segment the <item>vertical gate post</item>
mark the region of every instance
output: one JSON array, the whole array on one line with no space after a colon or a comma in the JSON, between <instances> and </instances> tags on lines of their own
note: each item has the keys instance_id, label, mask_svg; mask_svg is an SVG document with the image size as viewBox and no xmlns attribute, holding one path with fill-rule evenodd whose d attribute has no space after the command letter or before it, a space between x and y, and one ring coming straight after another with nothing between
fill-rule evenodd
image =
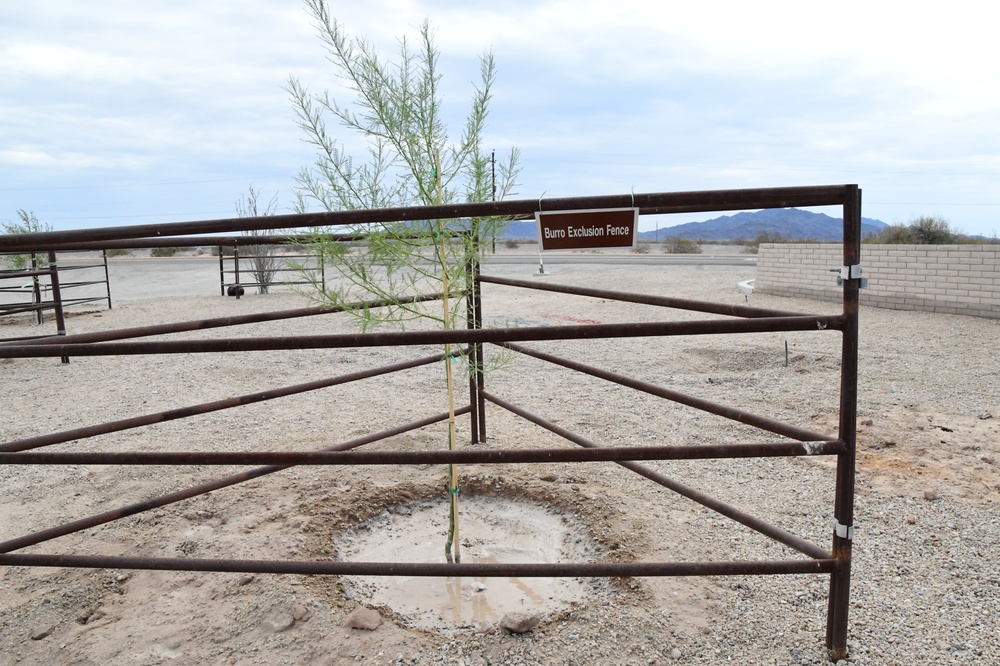
<instances>
[{"instance_id":1,"label":"vertical gate post","mask_svg":"<svg viewBox=\"0 0 1000 666\"><path fill-rule=\"evenodd\" d=\"M234 279L236 288L234 293L237 300L240 300L240 268L239 264L240 262L238 242L234 242Z\"/></svg>"},{"instance_id":2,"label":"vertical gate post","mask_svg":"<svg viewBox=\"0 0 1000 666\"><path fill-rule=\"evenodd\" d=\"M220 295L224 297L226 296L225 282L224 273L225 275L224 266L224 247L221 245L218 246L219 260L220 282Z\"/></svg>"},{"instance_id":3,"label":"vertical gate post","mask_svg":"<svg viewBox=\"0 0 1000 666\"><path fill-rule=\"evenodd\" d=\"M484 375L484 360L483 343L477 343L474 348L476 367L475 379L477 391L479 441L486 442L486 417L484 392L485 388ZM480 275L480 267L477 262L473 284L474 306L474 319L476 328L483 328L482 299Z\"/></svg>"},{"instance_id":4,"label":"vertical gate post","mask_svg":"<svg viewBox=\"0 0 1000 666\"><path fill-rule=\"evenodd\" d=\"M57 325L57 335L62 336L66 335L65 321L62 303L56 252L49 249L48 254L49 263L50 285L52 291L54 307ZM63 364L69 364L69 357L63 356L61 360Z\"/></svg>"},{"instance_id":5,"label":"vertical gate post","mask_svg":"<svg viewBox=\"0 0 1000 666\"><path fill-rule=\"evenodd\" d=\"M36 325L41 326L44 322L44 316L42 306L42 300L40 283L38 274L32 275L32 286L34 303L37 308L34 313ZM36 252L30 252L30 268L33 273L38 270L38 262Z\"/></svg>"},{"instance_id":6,"label":"vertical gate post","mask_svg":"<svg viewBox=\"0 0 1000 666\"><path fill-rule=\"evenodd\" d=\"M478 271L478 262L476 258L478 253L479 241L478 235L474 235L466 241L471 243L471 251L466 258L466 287L464 296L466 303L467 328L471 330L480 327L476 318L476 290ZM466 359L469 370L468 377L470 409L470 440L472 444L479 443L479 411L478 384L477 379L480 368L478 364L477 345L473 344L468 347Z\"/></svg>"},{"instance_id":7,"label":"vertical gate post","mask_svg":"<svg viewBox=\"0 0 1000 666\"><path fill-rule=\"evenodd\" d=\"M843 330L840 405L839 438L846 444L846 451L838 455L833 543L833 555L839 565L831 575L826 638L826 646L833 660L845 659L848 653L847 636L850 593L852 546L854 531L854 497L857 433L857 405L859 292L861 285L861 268L856 275L851 267L861 267L861 191L854 185L844 200L844 229L843 260L848 273L843 282L843 298L845 322Z\"/></svg>"},{"instance_id":8,"label":"vertical gate post","mask_svg":"<svg viewBox=\"0 0 1000 666\"><path fill-rule=\"evenodd\" d=\"M108 309L112 310L112 300L111 295L108 262L107 249L102 249L102 255L105 279L105 284L107 297Z\"/></svg>"}]
</instances>

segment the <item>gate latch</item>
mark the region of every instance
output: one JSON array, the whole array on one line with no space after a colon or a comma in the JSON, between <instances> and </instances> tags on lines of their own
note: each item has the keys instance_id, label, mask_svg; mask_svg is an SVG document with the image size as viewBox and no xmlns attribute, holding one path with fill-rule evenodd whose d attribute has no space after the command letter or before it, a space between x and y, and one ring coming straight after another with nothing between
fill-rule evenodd
<instances>
[{"instance_id":1,"label":"gate latch","mask_svg":"<svg viewBox=\"0 0 1000 666\"><path fill-rule=\"evenodd\" d=\"M848 280L859 280L859 288L863 289L868 287L868 278L862 276L862 266L860 265L843 266L839 269L832 269L831 272L838 273L837 282L837 286L843 286L844 282Z\"/></svg>"},{"instance_id":2,"label":"gate latch","mask_svg":"<svg viewBox=\"0 0 1000 666\"><path fill-rule=\"evenodd\" d=\"M840 523L836 519L832 523L835 533L838 537L849 540L853 540L855 529L853 526L846 526Z\"/></svg>"}]
</instances>

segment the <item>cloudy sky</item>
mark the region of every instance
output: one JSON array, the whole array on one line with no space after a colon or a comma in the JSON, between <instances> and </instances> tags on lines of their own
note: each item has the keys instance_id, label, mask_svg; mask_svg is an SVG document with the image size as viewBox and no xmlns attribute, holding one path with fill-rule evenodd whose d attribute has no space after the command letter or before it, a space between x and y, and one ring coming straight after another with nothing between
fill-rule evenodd
<instances>
[{"instance_id":1,"label":"cloudy sky","mask_svg":"<svg viewBox=\"0 0 1000 666\"><path fill-rule=\"evenodd\" d=\"M940 215L965 232L1000 235L1000 44L983 4L958 0L930 5L878 0L823 3L769 1L530 0L505 2L425 0L332 0L331 9L351 34L364 35L391 58L399 36L413 37L424 17L434 25L441 53L445 103L454 118L463 117L483 50L493 49L500 71L485 144L503 154L515 145L523 152L519 198L754 187L858 183L864 190L864 215L895 224L922 215ZM27 209L57 229L232 217L236 201L250 185L278 198L280 212L291 211L295 173L313 161L283 87L291 74L315 90L338 88L308 14L298 0L48 0L44 2L4 2L0 12L0 221L16 218L17 209ZM662 219L659 226L706 218L702 216Z\"/></svg>"}]
</instances>

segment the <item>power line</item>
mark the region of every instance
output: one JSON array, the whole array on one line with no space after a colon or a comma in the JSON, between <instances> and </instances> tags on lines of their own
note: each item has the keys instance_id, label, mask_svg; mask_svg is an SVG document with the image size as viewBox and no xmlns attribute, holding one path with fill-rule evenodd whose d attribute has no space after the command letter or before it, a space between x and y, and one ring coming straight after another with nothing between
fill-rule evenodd
<instances>
[{"instance_id":1,"label":"power line","mask_svg":"<svg viewBox=\"0 0 1000 666\"><path fill-rule=\"evenodd\" d=\"M211 182L245 182L246 178L240 176L212 177L179 180L136 182L121 182L110 184L73 185L26 187L0 187L0 192L58 191L63 190L90 190L143 187L159 187L175 185L184 185Z\"/></svg>"},{"instance_id":2,"label":"power line","mask_svg":"<svg viewBox=\"0 0 1000 666\"><path fill-rule=\"evenodd\" d=\"M965 202L961 203L949 202L891 202L869 201L865 201L863 205L896 205L919 206L974 206L993 207L1000 206L1000 203L973 203Z\"/></svg>"}]
</instances>

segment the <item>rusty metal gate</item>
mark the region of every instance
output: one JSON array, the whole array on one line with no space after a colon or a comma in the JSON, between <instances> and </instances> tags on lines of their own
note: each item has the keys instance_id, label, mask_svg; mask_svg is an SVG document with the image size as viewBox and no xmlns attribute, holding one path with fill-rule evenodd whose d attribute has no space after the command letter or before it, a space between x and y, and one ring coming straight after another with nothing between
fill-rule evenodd
<instances>
[{"instance_id":1,"label":"rusty metal gate","mask_svg":"<svg viewBox=\"0 0 1000 666\"><path fill-rule=\"evenodd\" d=\"M313 308L0 344L0 358L57 357L144 354L207 353L442 344L466 345L462 352L482 357L482 345L491 344L764 430L779 437L781 441L753 444L607 447L594 443L489 392L482 374L469 379L469 403L455 412L471 416L473 443L486 437L486 402L516 414L576 444L578 448L519 450L470 448L454 451L348 451L375 441L447 419L448 414L435 414L313 452L141 452L105 453L37 451L45 446L243 405L439 362L441 354L324 380L54 433L49 433L0 444L0 465L262 465L253 469L165 495L1 542L0 565L346 575L585 577L814 574L829 575L826 645L835 659L846 657L853 530L858 368L858 291L861 285L860 246L861 193L856 185L828 186L623 195L544 200L547 208L562 210L638 207L641 215L832 205L843 207L844 237L842 313L834 315L812 315L505 279L479 274L479 266L470 266L469 329L174 341L134 341L139 337L326 313L334 310ZM611 461L799 552L802 558L758 561L541 563L515 564L426 563L150 558L17 552L37 544L298 465L379 465L570 462ZM838 433L827 435L523 346L530 341L776 332L806 331L841 335ZM837 460L830 548L817 545L642 465L640 461L805 456L835 456ZM541 208L538 199L407 208L367 210L96 229L0 237L0 252L112 245L154 236L220 233L257 229L319 227L368 223L495 216L527 218ZM722 315L725 319L507 328L483 328L481 284L554 291ZM441 294L423 294L414 300L440 299Z\"/></svg>"}]
</instances>

